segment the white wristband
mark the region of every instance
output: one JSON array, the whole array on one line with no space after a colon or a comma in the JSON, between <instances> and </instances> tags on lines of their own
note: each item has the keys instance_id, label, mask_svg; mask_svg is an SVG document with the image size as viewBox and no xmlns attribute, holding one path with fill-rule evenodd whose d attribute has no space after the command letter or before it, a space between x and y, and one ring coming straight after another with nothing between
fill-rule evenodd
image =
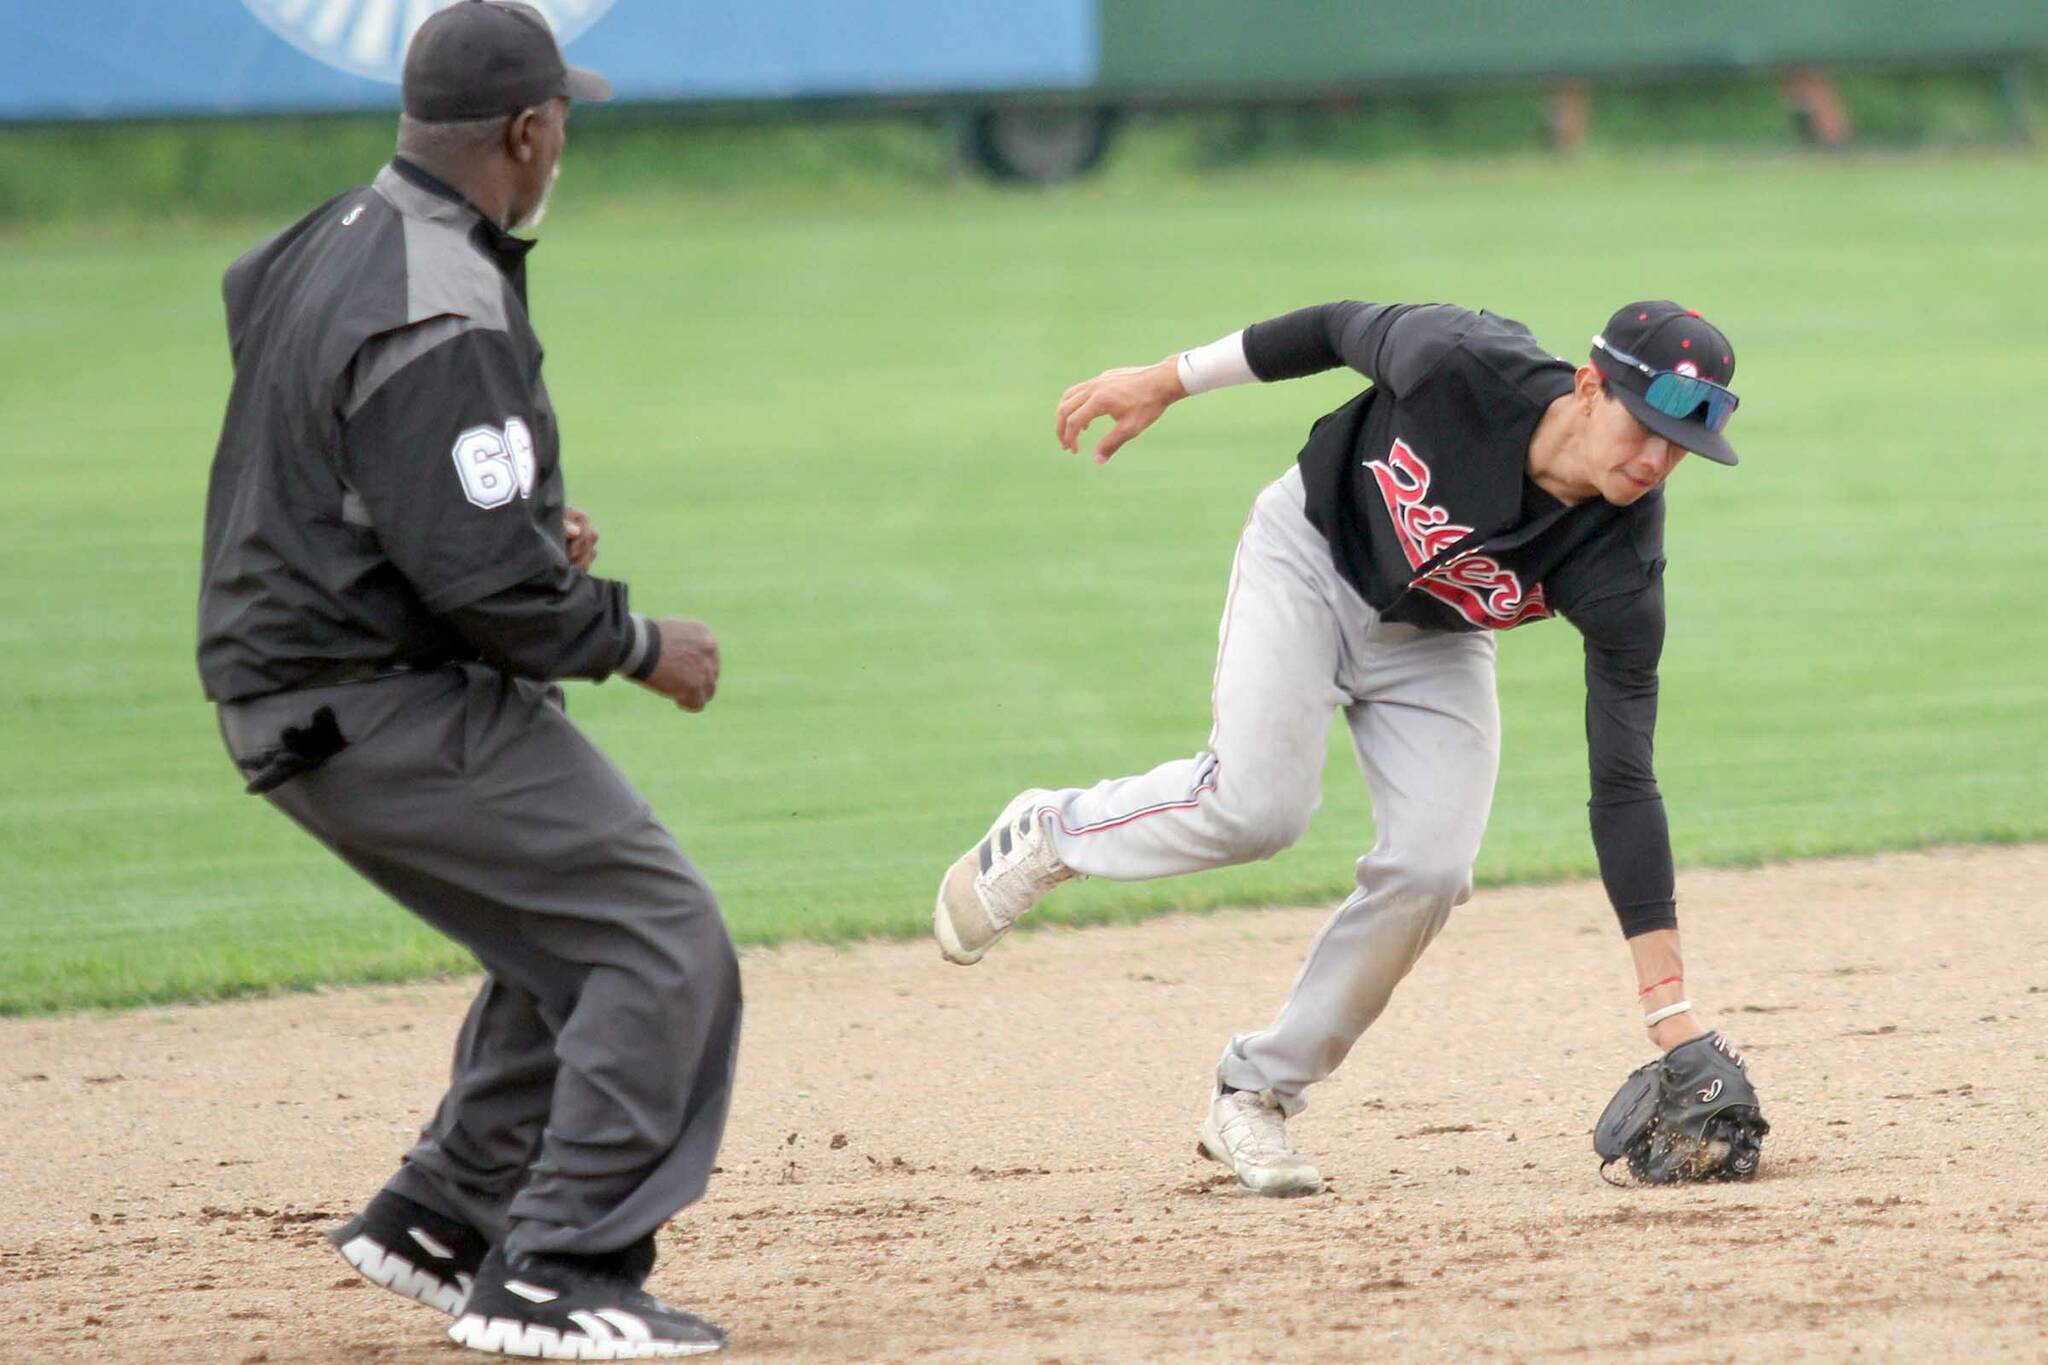
<instances>
[{"instance_id":1,"label":"white wristband","mask_svg":"<svg viewBox=\"0 0 2048 1365\"><path fill-rule=\"evenodd\" d=\"M1690 1011L1693 1004L1688 1000L1683 1000L1651 1012L1644 1016L1645 1027L1652 1027L1665 1020Z\"/></svg>"},{"instance_id":2,"label":"white wristband","mask_svg":"<svg viewBox=\"0 0 2048 1365\"><path fill-rule=\"evenodd\" d=\"M1177 364L1179 378L1187 394L1191 396L1229 386L1258 382L1258 376L1252 371L1245 353L1243 331L1239 330L1214 342L1180 353Z\"/></svg>"}]
</instances>

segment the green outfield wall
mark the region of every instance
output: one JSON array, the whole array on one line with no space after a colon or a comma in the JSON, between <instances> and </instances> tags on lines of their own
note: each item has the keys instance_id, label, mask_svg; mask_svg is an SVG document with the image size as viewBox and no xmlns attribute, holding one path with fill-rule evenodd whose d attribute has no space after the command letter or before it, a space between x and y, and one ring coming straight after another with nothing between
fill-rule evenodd
<instances>
[{"instance_id":1,"label":"green outfield wall","mask_svg":"<svg viewBox=\"0 0 2048 1365\"><path fill-rule=\"evenodd\" d=\"M1787 3L1783 0L1730 0L1706 9L1600 0L1539 4L1438 0L1434 3L1331 3L1326 0L1100 0L1099 88L1156 94L1225 93L1561 77L1663 77L1710 74L1811 63L1900 63L2007 58L2048 50L2048 4L2041 0L1979 0L1968 4L1931 0L1864 0L1860 3Z\"/></svg>"}]
</instances>

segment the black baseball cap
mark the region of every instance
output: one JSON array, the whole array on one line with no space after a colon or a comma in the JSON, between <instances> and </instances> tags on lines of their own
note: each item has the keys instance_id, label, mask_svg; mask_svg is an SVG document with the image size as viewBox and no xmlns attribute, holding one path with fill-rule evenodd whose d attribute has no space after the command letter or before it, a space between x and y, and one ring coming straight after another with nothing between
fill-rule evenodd
<instances>
[{"instance_id":1,"label":"black baseball cap","mask_svg":"<svg viewBox=\"0 0 2048 1365\"><path fill-rule=\"evenodd\" d=\"M1608 389L1645 428L1683 448L1725 465L1736 466L1739 457L1722 432L1739 401L1729 387L1735 364L1733 347L1724 334L1694 311L1666 299L1628 304L1616 312L1593 342L1591 361L1609 382Z\"/></svg>"},{"instance_id":2,"label":"black baseball cap","mask_svg":"<svg viewBox=\"0 0 2048 1365\"><path fill-rule=\"evenodd\" d=\"M544 16L532 5L506 0L462 0L431 15L414 34L407 51L402 75L403 109L408 116L431 123L509 115L564 95L579 101L606 101L612 94L609 82L596 72L567 65Z\"/></svg>"}]
</instances>

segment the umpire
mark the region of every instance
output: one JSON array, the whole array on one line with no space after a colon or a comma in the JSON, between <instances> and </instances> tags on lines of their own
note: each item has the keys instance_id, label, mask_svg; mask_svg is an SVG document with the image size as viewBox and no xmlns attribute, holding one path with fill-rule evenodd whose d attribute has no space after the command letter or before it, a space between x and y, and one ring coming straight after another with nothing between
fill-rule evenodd
<instances>
[{"instance_id":1,"label":"umpire","mask_svg":"<svg viewBox=\"0 0 2048 1365\"><path fill-rule=\"evenodd\" d=\"M715 1351L721 1331L646 1294L656 1229L705 1190L727 1114L742 1007L737 962L711 889L625 777L566 717L556 679L625 675L693 712L711 700L720 664L714 637L701 623L631 613L625 585L589 575L597 534L565 501L557 429L526 304L527 241L509 232L538 223L563 149L570 101L609 98L603 77L567 66L541 14L524 4L467 0L430 17L407 50L396 157L370 184L337 196L233 264L223 282L235 377L209 482L198 665L231 756L257 791L374 884L475 954L488 974L458 1037L450 1089L394 1177L333 1242L371 1280L455 1316L454 1341L493 1353L602 1359Z\"/></svg>"}]
</instances>

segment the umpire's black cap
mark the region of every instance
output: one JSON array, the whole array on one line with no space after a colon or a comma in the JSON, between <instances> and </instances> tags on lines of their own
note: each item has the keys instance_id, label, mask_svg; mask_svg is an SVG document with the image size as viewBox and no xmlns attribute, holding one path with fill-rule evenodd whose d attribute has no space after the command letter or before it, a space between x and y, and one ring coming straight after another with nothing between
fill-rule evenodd
<instances>
[{"instance_id":1,"label":"umpire's black cap","mask_svg":"<svg viewBox=\"0 0 2048 1365\"><path fill-rule=\"evenodd\" d=\"M567 65L544 16L531 5L508 0L462 0L430 16L414 34L405 56L402 83L404 113L418 120L439 122L509 115L562 95L580 101L606 101L612 94L609 82L596 72Z\"/></svg>"}]
</instances>

